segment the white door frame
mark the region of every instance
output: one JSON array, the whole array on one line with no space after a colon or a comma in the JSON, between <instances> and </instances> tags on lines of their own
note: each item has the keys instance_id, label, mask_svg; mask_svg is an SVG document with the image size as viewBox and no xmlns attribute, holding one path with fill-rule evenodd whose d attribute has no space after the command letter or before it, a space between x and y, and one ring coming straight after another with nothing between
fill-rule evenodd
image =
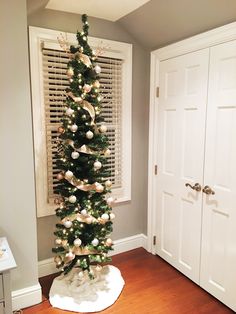
<instances>
[{"instance_id":1,"label":"white door frame","mask_svg":"<svg viewBox=\"0 0 236 314\"><path fill-rule=\"evenodd\" d=\"M159 63L162 61L198 50L211 47L228 41L236 40L236 22L234 22L212 30L178 42L151 52L151 58L150 89L150 99L149 122L149 155L148 178L148 205L147 248L152 254L156 254L155 246L153 243L153 237L156 236L156 201L155 192L157 187L156 184L156 179L158 174L157 153L156 141L157 131L157 127L156 123L158 114L158 98L156 95L156 89L159 85ZM157 176L155 173L155 165L157 165ZM158 245L158 238L157 243Z\"/></svg>"}]
</instances>

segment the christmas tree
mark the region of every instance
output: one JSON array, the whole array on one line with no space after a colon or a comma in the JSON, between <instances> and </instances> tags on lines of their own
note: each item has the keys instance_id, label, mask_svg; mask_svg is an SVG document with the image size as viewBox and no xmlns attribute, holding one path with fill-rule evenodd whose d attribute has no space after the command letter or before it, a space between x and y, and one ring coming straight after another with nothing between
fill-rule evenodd
<instances>
[{"instance_id":1,"label":"christmas tree","mask_svg":"<svg viewBox=\"0 0 236 314\"><path fill-rule=\"evenodd\" d=\"M62 124L59 128L59 138L57 160L57 166L59 170L57 192L58 193L56 215L60 218L60 222L56 224L55 239L56 247L52 250L56 254L55 259L56 265L66 274L75 267L80 268L81 277L86 273L92 278L94 272L90 265L95 265L97 272L101 268L101 264L110 260L106 254L112 249L112 240L108 237L112 231L112 220L115 216L111 211L113 200L109 195L112 183L109 178L110 174L106 166L107 158L110 154L108 138L106 134L107 128L101 116L102 104L102 98L99 92L100 85L99 81L100 67L96 62L97 56L88 43L88 31L89 27L86 15L82 15L83 31L77 33L78 46L70 46L67 72L69 87L66 91L65 111L62 120Z\"/></svg>"}]
</instances>

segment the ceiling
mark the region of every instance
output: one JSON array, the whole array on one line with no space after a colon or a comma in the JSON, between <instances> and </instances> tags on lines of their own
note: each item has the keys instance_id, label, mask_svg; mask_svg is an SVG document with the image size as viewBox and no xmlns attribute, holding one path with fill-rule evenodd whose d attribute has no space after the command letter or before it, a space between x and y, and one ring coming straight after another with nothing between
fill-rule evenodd
<instances>
[{"instance_id":1,"label":"ceiling","mask_svg":"<svg viewBox=\"0 0 236 314\"><path fill-rule=\"evenodd\" d=\"M73 11L80 14L86 13L90 16L106 19L112 21L121 27L146 49L152 50L200 33L228 23L236 21L236 0L141 0L48 0L27 0L28 14L44 9L53 9L69 12Z\"/></svg>"},{"instance_id":2,"label":"ceiling","mask_svg":"<svg viewBox=\"0 0 236 314\"><path fill-rule=\"evenodd\" d=\"M156 0L152 0L140 8L120 19L119 23L135 38L145 47L149 49L155 49L180 40L231 22L236 21L236 0Z\"/></svg>"},{"instance_id":3,"label":"ceiling","mask_svg":"<svg viewBox=\"0 0 236 314\"><path fill-rule=\"evenodd\" d=\"M50 0L46 6L47 9L51 9L56 10L73 13L82 14L84 13L91 16L108 20L112 21L116 21L122 17L133 11L151 0L118 0L120 1L112 0Z\"/></svg>"}]
</instances>

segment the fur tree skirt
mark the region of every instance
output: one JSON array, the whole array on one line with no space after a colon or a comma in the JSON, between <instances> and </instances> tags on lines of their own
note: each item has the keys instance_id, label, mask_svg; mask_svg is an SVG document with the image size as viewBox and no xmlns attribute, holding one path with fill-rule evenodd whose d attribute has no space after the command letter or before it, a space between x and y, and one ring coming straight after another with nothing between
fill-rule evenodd
<instances>
[{"instance_id":1,"label":"fur tree skirt","mask_svg":"<svg viewBox=\"0 0 236 314\"><path fill-rule=\"evenodd\" d=\"M55 278L51 287L49 298L50 303L53 307L76 312L94 312L101 311L112 305L118 298L125 284L120 272L119 269L111 265L107 265L101 269L93 268L94 275L94 279L90 280L87 273L83 274L79 269L74 269L67 275L61 275Z\"/></svg>"}]
</instances>

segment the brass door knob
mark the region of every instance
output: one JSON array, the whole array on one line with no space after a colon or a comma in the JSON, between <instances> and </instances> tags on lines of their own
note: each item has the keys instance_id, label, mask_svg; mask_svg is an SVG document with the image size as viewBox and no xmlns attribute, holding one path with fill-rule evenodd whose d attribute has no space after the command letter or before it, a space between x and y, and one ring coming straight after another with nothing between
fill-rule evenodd
<instances>
[{"instance_id":1,"label":"brass door knob","mask_svg":"<svg viewBox=\"0 0 236 314\"><path fill-rule=\"evenodd\" d=\"M215 190L214 192L210 187L206 185L203 189L202 191L204 191L202 192L208 195L211 195L209 194L214 195L215 194Z\"/></svg>"},{"instance_id":2,"label":"brass door knob","mask_svg":"<svg viewBox=\"0 0 236 314\"><path fill-rule=\"evenodd\" d=\"M192 189L197 191L198 192L202 191L201 190L201 185L198 183L194 183L196 184L192 186L191 184L187 183L185 185L187 188L188 186Z\"/></svg>"}]
</instances>

